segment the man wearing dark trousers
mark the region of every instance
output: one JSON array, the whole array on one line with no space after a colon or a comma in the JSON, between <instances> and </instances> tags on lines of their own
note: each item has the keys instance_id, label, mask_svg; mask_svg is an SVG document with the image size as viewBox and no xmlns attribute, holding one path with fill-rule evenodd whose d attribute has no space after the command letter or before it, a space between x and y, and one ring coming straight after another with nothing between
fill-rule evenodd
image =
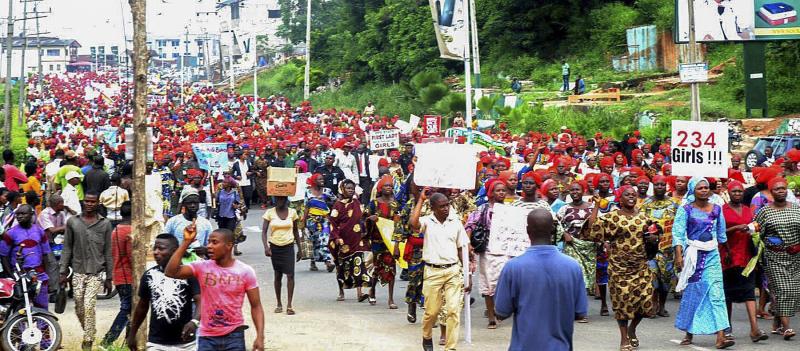
<instances>
[{"instance_id":1,"label":"man wearing dark trousers","mask_svg":"<svg viewBox=\"0 0 800 351\"><path fill-rule=\"evenodd\" d=\"M362 204L369 204L373 183L373 176L370 171L370 167L369 158L371 153L366 144L361 142L357 150L353 153L356 159L356 163L358 168L358 172L359 185L363 191L360 200Z\"/></svg>"},{"instance_id":2,"label":"man wearing dark trousers","mask_svg":"<svg viewBox=\"0 0 800 351\"><path fill-rule=\"evenodd\" d=\"M237 160L233 163L232 172L232 176L237 180L239 185L241 188L247 210L250 208L253 192L253 185L252 183L255 173L253 169L253 162L249 159L245 153L241 151L237 151L236 154Z\"/></svg>"}]
</instances>

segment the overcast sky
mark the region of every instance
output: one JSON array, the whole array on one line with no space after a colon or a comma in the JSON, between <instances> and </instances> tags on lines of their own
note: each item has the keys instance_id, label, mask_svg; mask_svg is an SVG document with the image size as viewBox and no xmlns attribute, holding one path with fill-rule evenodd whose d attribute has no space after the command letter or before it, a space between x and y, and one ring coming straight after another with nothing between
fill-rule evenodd
<instances>
[{"instance_id":1,"label":"overcast sky","mask_svg":"<svg viewBox=\"0 0 800 351\"><path fill-rule=\"evenodd\" d=\"M99 45L123 45L123 33L127 31L127 37L130 41L132 33L131 13L127 0L43 0L39 2L39 11L51 11L47 18L40 19L41 32L51 32L47 36L75 39L83 46L82 52L88 50L88 46ZM147 26L148 34L155 37L176 37L184 32L187 25L192 25L189 31L198 32L203 25L211 32L217 31L217 19L213 16L196 16L197 11L213 11L217 0L147 0ZM0 16L2 20L2 33L6 33L5 22L8 12L7 3L3 1L0 5ZM21 19L23 15L23 3L13 0L15 18ZM28 28L26 33L35 34L35 20L29 20L27 24ZM19 35L22 27L22 21L15 21L15 35ZM29 12L33 11L33 2L28 2Z\"/></svg>"}]
</instances>

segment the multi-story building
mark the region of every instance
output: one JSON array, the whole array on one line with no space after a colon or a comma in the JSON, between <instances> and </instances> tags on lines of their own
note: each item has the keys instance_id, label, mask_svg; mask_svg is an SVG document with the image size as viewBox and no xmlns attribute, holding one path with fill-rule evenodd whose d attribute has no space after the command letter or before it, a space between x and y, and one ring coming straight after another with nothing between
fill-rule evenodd
<instances>
[{"instance_id":1,"label":"multi-story building","mask_svg":"<svg viewBox=\"0 0 800 351\"><path fill-rule=\"evenodd\" d=\"M280 6L278 0L222 0L217 5L217 14L219 21L223 47L223 54L228 56L227 47L233 43L232 55L235 62L244 67L252 67L254 58L253 51L258 45L258 62L262 64L271 62L287 42L286 40L277 35L279 27L282 23Z\"/></svg>"},{"instance_id":2,"label":"multi-story building","mask_svg":"<svg viewBox=\"0 0 800 351\"><path fill-rule=\"evenodd\" d=\"M38 72L39 49L41 49L42 72L45 74L52 73L62 73L66 72L68 64L77 62L78 55L77 51L81 46L75 39L61 39L54 37L14 37L12 40L12 62L11 76L18 77L23 68L26 75ZM0 76L7 77L6 68L6 48L3 46L0 57ZM22 63L22 53L25 50L24 65Z\"/></svg>"}]
</instances>

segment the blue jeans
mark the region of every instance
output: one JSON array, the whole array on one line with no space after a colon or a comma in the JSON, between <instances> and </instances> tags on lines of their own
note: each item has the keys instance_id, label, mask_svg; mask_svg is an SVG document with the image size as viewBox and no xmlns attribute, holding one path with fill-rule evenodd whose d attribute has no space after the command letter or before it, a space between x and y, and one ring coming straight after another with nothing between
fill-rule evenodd
<instances>
[{"instance_id":1,"label":"blue jeans","mask_svg":"<svg viewBox=\"0 0 800 351\"><path fill-rule=\"evenodd\" d=\"M563 80L563 85L562 90L566 92L567 91L569 91L569 75L564 75L562 76Z\"/></svg>"},{"instance_id":2,"label":"blue jeans","mask_svg":"<svg viewBox=\"0 0 800 351\"><path fill-rule=\"evenodd\" d=\"M132 286L128 283L123 285L116 285L116 289L118 292L120 300L120 309L109 330L103 340L103 344L110 344L117 340L123 330L127 329L129 325L129 316L132 310Z\"/></svg>"},{"instance_id":3,"label":"blue jeans","mask_svg":"<svg viewBox=\"0 0 800 351\"><path fill-rule=\"evenodd\" d=\"M235 331L224 336L214 337L202 336L198 338L197 351L246 351L244 333L243 330L241 331Z\"/></svg>"}]
</instances>

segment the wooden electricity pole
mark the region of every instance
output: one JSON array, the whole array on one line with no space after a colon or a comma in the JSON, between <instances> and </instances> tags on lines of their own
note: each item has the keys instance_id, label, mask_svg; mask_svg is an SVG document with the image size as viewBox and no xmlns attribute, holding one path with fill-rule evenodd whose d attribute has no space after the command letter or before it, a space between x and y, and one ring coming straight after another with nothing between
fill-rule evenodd
<instances>
[{"instance_id":1,"label":"wooden electricity pole","mask_svg":"<svg viewBox=\"0 0 800 351\"><path fill-rule=\"evenodd\" d=\"M138 291L139 280L145 269L147 251L150 239L148 237L144 218L146 205L145 184L147 141L147 107L146 100L148 92L148 80L147 71L149 60L149 50L146 44L146 0L128 0L131 8L133 23L134 96L133 100L134 167L132 201L133 205L132 222L134 232L133 241L132 263L133 275L133 291ZM146 319L141 328L136 334L137 350L145 350L148 329ZM133 294L133 306L137 305L139 299L137 294Z\"/></svg>"}]
</instances>

